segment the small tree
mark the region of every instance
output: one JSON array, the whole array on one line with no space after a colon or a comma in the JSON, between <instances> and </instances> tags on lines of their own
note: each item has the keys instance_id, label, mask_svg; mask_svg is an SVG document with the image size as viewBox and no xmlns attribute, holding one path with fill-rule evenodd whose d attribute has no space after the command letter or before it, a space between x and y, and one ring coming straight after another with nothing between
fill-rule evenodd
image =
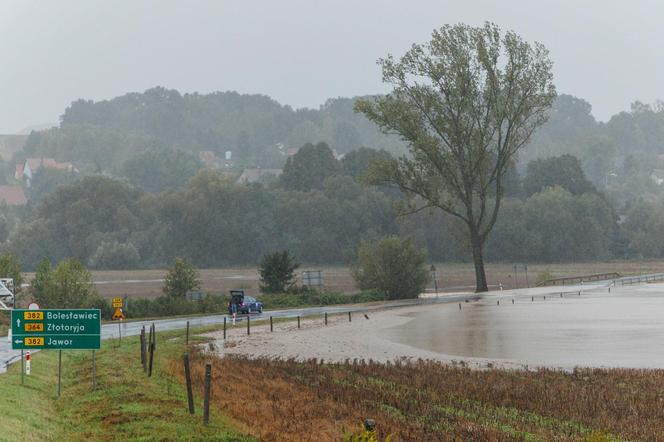
<instances>
[{"instance_id":1,"label":"small tree","mask_svg":"<svg viewBox=\"0 0 664 442\"><path fill-rule=\"evenodd\" d=\"M358 261L351 271L356 282L361 289L376 289L384 293L387 299L416 298L424 289L429 277L426 261L426 253L416 247L413 241L408 239L402 239L396 236L389 236L374 244L363 242L360 246L358 252Z\"/></svg>"},{"instance_id":2,"label":"small tree","mask_svg":"<svg viewBox=\"0 0 664 442\"><path fill-rule=\"evenodd\" d=\"M21 290L21 286L24 280L21 271L21 264L17 257L10 252L5 252L0 258L0 278L12 278L14 282L14 293L18 296Z\"/></svg>"},{"instance_id":3,"label":"small tree","mask_svg":"<svg viewBox=\"0 0 664 442\"><path fill-rule=\"evenodd\" d=\"M200 288L199 272L187 261L177 257L174 264L169 270L166 276L163 291L167 296L175 298L185 298L188 291Z\"/></svg>"},{"instance_id":4,"label":"small tree","mask_svg":"<svg viewBox=\"0 0 664 442\"><path fill-rule=\"evenodd\" d=\"M93 305L100 299L93 285L90 272L77 259L69 259L60 262L56 268L52 269L49 261L45 258L38 266L35 277L31 284L31 291L33 299L43 307L48 308L85 308Z\"/></svg>"},{"instance_id":5,"label":"small tree","mask_svg":"<svg viewBox=\"0 0 664 442\"><path fill-rule=\"evenodd\" d=\"M46 307L48 303L49 291L51 280L52 267L50 262L47 258L43 258L39 263L36 269L35 276L30 285L30 290L32 298L36 303L42 304Z\"/></svg>"},{"instance_id":6,"label":"small tree","mask_svg":"<svg viewBox=\"0 0 664 442\"><path fill-rule=\"evenodd\" d=\"M271 253L265 255L259 265L260 283L261 292L270 293L282 293L290 289L295 285L296 279L295 270L301 265L296 262L294 257L290 255L288 251L284 251Z\"/></svg>"}]
</instances>

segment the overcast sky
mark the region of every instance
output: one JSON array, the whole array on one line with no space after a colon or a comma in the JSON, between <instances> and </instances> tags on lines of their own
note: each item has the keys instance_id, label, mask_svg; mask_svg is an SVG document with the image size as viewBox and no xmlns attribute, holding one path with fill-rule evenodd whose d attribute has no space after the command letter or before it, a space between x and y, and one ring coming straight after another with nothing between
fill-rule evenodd
<instances>
[{"instance_id":1,"label":"overcast sky","mask_svg":"<svg viewBox=\"0 0 664 442\"><path fill-rule=\"evenodd\" d=\"M664 97L664 3L653 0L501 0L353 0L179 0L0 0L0 133L14 133L32 125L57 122L65 107L76 98L99 100L160 85L184 92L226 90L265 94L294 107L317 107L330 97L385 92L375 60L389 53L401 55L412 42L425 42L433 29L447 23L463 22L477 26L487 20L518 33L528 40L537 40L548 46L555 64L555 81L559 92L570 93L590 101L596 117L604 120L638 100L649 102Z\"/></svg>"}]
</instances>

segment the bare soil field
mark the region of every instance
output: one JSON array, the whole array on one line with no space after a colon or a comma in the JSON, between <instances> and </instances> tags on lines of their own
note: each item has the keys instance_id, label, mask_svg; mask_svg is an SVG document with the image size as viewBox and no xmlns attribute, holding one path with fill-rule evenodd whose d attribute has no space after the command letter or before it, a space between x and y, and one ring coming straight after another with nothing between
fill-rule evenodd
<instances>
[{"instance_id":1,"label":"bare soil field","mask_svg":"<svg viewBox=\"0 0 664 442\"><path fill-rule=\"evenodd\" d=\"M166 269L161 269L149 270L107 271L92 271L93 279L100 294L107 298L126 295L149 298L160 296ZM528 264L528 285L534 285L540 272L548 272L554 277L565 277L597 273L616 272L626 275L643 273L664 272L664 261L626 262L615 261L609 262L537 264ZM252 293L258 293L259 279L256 267L231 267L233 268L205 269L200 270L203 291L215 293L226 292L231 289L240 288L245 289ZM439 291L444 292L472 291L474 287L474 269L472 263L435 263ZM300 281L303 270L323 270L325 289L341 292L353 292L358 290L347 266L314 266L304 265L299 270ZM486 265L487 277L489 282L494 288L501 284L507 289L526 286L526 274L522 265L519 266L515 277L513 264L491 264ZM433 281L428 287L433 291ZM28 273L28 281L33 276Z\"/></svg>"}]
</instances>

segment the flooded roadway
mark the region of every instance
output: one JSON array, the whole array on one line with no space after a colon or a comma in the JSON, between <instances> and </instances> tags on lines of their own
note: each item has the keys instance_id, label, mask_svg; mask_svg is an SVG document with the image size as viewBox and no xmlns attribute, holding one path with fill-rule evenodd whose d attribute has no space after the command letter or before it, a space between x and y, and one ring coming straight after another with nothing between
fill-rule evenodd
<instances>
[{"instance_id":1,"label":"flooded roadway","mask_svg":"<svg viewBox=\"0 0 664 442\"><path fill-rule=\"evenodd\" d=\"M425 312L416 314L412 320L402 326L388 330L390 340L415 347L449 355L509 360L528 364L570 368L576 366L654 368L664 368L664 284L649 284L638 286L615 287L609 295L606 289L581 294L567 294L562 299L558 296L536 296L533 303L529 297L517 297L513 305L510 295L484 299L478 303L463 304L460 312L458 305L438 305ZM495 305L500 298L500 306Z\"/></svg>"}]
</instances>

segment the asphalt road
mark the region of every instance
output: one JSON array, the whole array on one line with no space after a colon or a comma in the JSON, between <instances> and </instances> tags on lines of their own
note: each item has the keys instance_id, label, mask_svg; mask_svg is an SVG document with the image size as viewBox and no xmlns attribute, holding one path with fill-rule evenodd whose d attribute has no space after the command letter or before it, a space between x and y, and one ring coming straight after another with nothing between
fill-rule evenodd
<instances>
[{"instance_id":1,"label":"asphalt road","mask_svg":"<svg viewBox=\"0 0 664 442\"><path fill-rule=\"evenodd\" d=\"M389 301L378 303L355 305L346 305L265 311L261 314L251 314L251 320L266 319L270 317L277 318L294 318L298 316L310 316L362 311L362 312L413 305L443 303L462 302L473 299L479 299L475 294L442 294L438 297L432 297L421 299L416 299ZM191 327L221 324L225 318L230 320L228 315L211 315L209 316L181 317L173 319L164 319L116 323L102 324L102 339L117 339L120 331L123 336L132 336L140 334L141 329L145 324L146 328L154 323L157 331L163 331L185 329L188 320ZM5 371L8 365L20 359L20 351L12 350L11 344L6 337L0 337L0 373ZM239 320L243 321L244 317L240 315Z\"/></svg>"}]
</instances>

